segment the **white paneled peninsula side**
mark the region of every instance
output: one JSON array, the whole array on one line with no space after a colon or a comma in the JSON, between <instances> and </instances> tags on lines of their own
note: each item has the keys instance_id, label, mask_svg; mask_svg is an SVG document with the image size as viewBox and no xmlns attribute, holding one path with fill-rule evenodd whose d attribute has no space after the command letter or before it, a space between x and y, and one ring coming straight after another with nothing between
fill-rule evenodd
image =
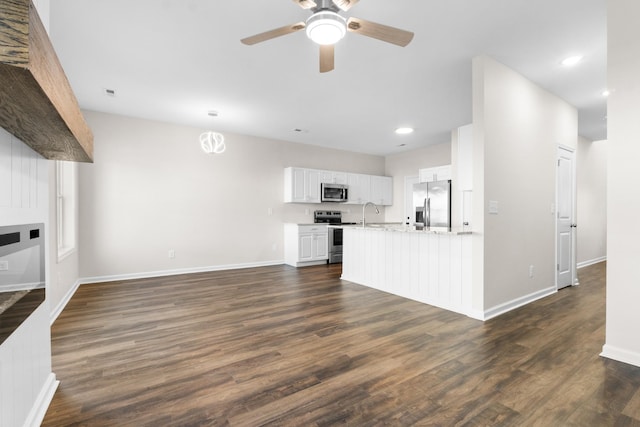
<instances>
[{"instance_id":1,"label":"white paneled peninsula side","mask_svg":"<svg viewBox=\"0 0 640 427\"><path fill-rule=\"evenodd\" d=\"M360 226L345 226L343 234L343 256L342 279L466 315L472 317L471 298L472 234L466 231L432 230L417 230L413 227L393 226L364 227Z\"/></svg>"}]
</instances>

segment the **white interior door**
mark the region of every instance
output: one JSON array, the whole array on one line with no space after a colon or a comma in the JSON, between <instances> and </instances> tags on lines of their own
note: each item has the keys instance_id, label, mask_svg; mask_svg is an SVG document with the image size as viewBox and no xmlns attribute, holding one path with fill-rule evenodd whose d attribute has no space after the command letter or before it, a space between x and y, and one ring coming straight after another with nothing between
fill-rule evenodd
<instances>
[{"instance_id":1,"label":"white interior door","mask_svg":"<svg viewBox=\"0 0 640 427\"><path fill-rule=\"evenodd\" d=\"M557 288L560 289L571 285L575 272L574 242L575 222L575 215L574 208L575 204L574 165L574 152L559 146L558 150L557 169L557 208L556 237L557 249L556 253L557 261L557 275L556 280Z\"/></svg>"}]
</instances>

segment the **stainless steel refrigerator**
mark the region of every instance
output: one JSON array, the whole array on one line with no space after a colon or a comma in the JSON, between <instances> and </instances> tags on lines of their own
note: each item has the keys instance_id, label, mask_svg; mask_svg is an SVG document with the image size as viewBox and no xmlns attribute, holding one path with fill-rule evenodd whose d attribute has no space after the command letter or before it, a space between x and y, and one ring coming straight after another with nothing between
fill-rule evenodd
<instances>
[{"instance_id":1,"label":"stainless steel refrigerator","mask_svg":"<svg viewBox=\"0 0 640 427\"><path fill-rule=\"evenodd\" d=\"M415 215L415 224L417 228L426 227L451 227L451 180L444 180L425 183L415 184L413 188L413 203Z\"/></svg>"}]
</instances>

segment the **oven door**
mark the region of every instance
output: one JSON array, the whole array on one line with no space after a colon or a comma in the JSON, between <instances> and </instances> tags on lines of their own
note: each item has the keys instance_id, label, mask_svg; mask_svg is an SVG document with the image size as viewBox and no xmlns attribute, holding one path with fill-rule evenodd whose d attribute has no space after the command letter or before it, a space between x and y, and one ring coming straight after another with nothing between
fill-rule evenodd
<instances>
[{"instance_id":1,"label":"oven door","mask_svg":"<svg viewBox=\"0 0 640 427\"><path fill-rule=\"evenodd\" d=\"M343 229L336 227L329 227L328 240L329 259L329 263L342 263L343 243Z\"/></svg>"}]
</instances>

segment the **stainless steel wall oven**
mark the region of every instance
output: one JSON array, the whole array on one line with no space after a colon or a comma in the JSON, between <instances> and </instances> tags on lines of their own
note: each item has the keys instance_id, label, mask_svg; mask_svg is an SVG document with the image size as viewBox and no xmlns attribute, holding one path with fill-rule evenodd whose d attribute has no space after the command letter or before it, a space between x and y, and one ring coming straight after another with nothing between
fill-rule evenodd
<instances>
[{"instance_id":1,"label":"stainless steel wall oven","mask_svg":"<svg viewBox=\"0 0 640 427\"><path fill-rule=\"evenodd\" d=\"M0 343L4 342L20 325L45 299L45 257L44 224L28 224L26 225L6 226L0 227Z\"/></svg>"}]
</instances>

